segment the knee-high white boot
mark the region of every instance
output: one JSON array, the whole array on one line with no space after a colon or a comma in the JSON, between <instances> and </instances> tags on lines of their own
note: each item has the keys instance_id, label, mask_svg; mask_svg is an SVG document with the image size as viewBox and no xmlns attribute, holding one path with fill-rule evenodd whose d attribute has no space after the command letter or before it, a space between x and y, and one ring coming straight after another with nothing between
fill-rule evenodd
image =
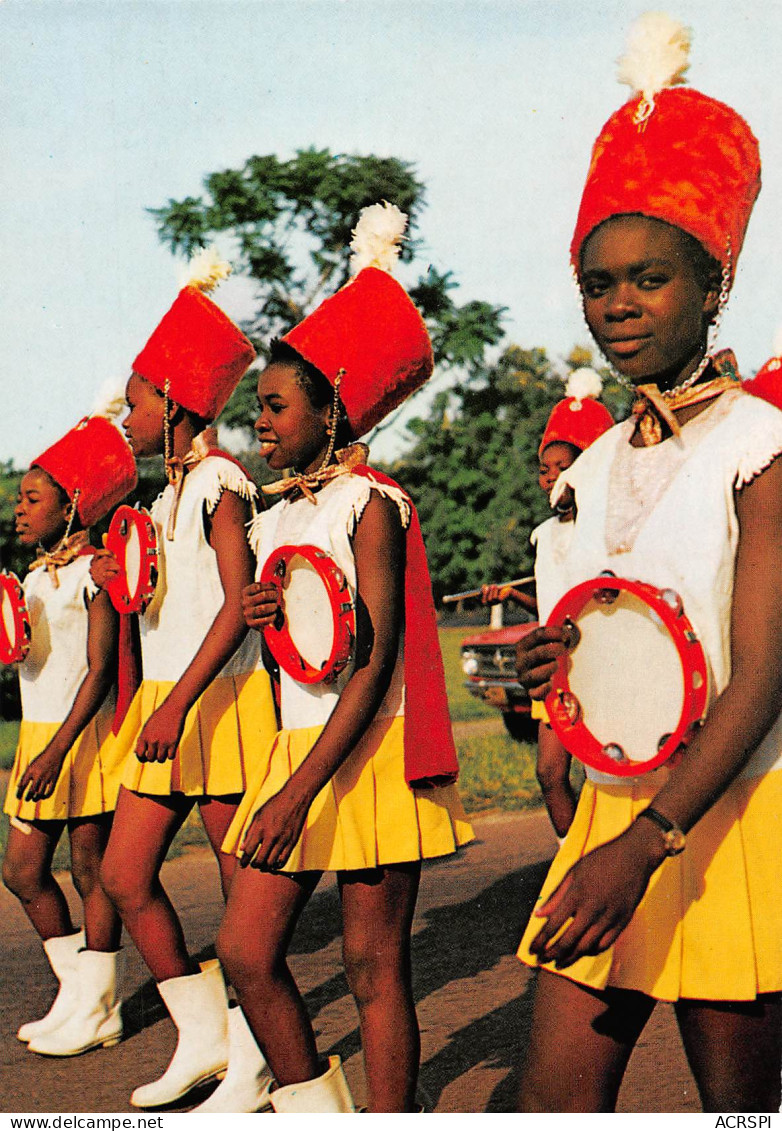
<instances>
[{"instance_id":1,"label":"knee-high white boot","mask_svg":"<svg viewBox=\"0 0 782 1131\"><path fill-rule=\"evenodd\" d=\"M228 1003L221 967L216 959L202 963L200 973L175 978L159 983L158 988L165 1004L178 1030L178 1043L169 1066L159 1079L135 1089L129 1101L136 1107L157 1107L175 1102L196 1086L219 1077L226 1069L228 1062Z\"/></svg>"},{"instance_id":2,"label":"knee-high white boot","mask_svg":"<svg viewBox=\"0 0 782 1131\"><path fill-rule=\"evenodd\" d=\"M191 1113L209 1114L226 1113L254 1113L269 1104L269 1091L272 1081L271 1073L240 1006L229 1008L228 1019L228 1034L229 1046L228 1067L225 1077L216 1089L203 1103L192 1109Z\"/></svg>"},{"instance_id":3,"label":"knee-high white boot","mask_svg":"<svg viewBox=\"0 0 782 1131\"><path fill-rule=\"evenodd\" d=\"M107 1047L119 1043L122 1037L121 1001L118 996L118 969L121 952L104 952L84 949L78 952L75 968L69 976L74 979L74 992L69 1015L59 1027L32 1039L28 1046L30 1051L49 1056L75 1056L99 1046Z\"/></svg>"},{"instance_id":4,"label":"knee-high white boot","mask_svg":"<svg viewBox=\"0 0 782 1131\"><path fill-rule=\"evenodd\" d=\"M355 1109L340 1057L331 1055L327 1071L320 1077L307 1081L274 1089L270 1093L271 1103L276 1113L354 1113Z\"/></svg>"},{"instance_id":5,"label":"knee-high white boot","mask_svg":"<svg viewBox=\"0 0 782 1131\"><path fill-rule=\"evenodd\" d=\"M77 952L85 946L85 933L83 929L70 935L50 938L43 942L44 951L51 967L60 984L57 994L48 1012L40 1019L22 1024L16 1035L20 1041L27 1042L55 1029L65 1021L71 1008L73 983L67 977L75 967Z\"/></svg>"}]
</instances>

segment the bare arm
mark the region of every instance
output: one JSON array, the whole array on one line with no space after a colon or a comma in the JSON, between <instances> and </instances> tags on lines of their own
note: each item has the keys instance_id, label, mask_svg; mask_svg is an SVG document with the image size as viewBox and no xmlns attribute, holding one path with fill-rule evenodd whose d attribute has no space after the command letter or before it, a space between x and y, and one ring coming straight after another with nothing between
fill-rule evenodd
<instances>
[{"instance_id":1,"label":"bare arm","mask_svg":"<svg viewBox=\"0 0 782 1131\"><path fill-rule=\"evenodd\" d=\"M353 542L357 575L357 633L355 669L322 733L307 757L282 790L256 813L244 841L241 863L263 868L278 868L284 865L301 832L310 806L320 790L354 749L375 716L390 685L397 657L404 605L405 542L398 511L392 501L373 492L358 525Z\"/></svg>"},{"instance_id":2,"label":"bare arm","mask_svg":"<svg viewBox=\"0 0 782 1131\"><path fill-rule=\"evenodd\" d=\"M87 673L77 692L71 709L55 735L41 754L30 763L17 786L17 798L31 801L42 800L52 794L67 754L85 728L95 716L103 703L116 677L117 660L118 617L106 592L100 591L88 605Z\"/></svg>"},{"instance_id":3,"label":"bare arm","mask_svg":"<svg viewBox=\"0 0 782 1131\"><path fill-rule=\"evenodd\" d=\"M736 496L740 535L736 564L731 622L731 679L709 713L706 723L651 804L687 832L733 782L782 710L782 665L778 662L782 647L782 459L778 459ZM598 953L612 944L630 920L653 874L665 858L661 837L651 822L644 820L634 822L624 834L591 853L576 864L538 913L547 920L530 948L544 958L565 967L583 955ZM549 942L571 916L574 920L555 943Z\"/></svg>"},{"instance_id":4,"label":"bare arm","mask_svg":"<svg viewBox=\"0 0 782 1131\"><path fill-rule=\"evenodd\" d=\"M146 723L136 743L136 753L141 761L164 761L175 756L188 711L241 644L247 632L242 606L242 589L252 581L253 569L252 555L246 539L245 527L251 515L248 503L233 492L225 490L211 518L209 541L216 554L218 571L224 594L224 601L194 657L164 702Z\"/></svg>"}]
</instances>

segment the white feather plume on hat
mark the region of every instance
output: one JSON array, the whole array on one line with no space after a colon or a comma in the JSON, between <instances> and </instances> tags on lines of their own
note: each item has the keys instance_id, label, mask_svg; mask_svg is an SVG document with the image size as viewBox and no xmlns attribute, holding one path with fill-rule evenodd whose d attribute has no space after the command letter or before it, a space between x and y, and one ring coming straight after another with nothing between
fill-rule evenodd
<instances>
[{"instance_id":1,"label":"white feather plume on hat","mask_svg":"<svg viewBox=\"0 0 782 1131\"><path fill-rule=\"evenodd\" d=\"M89 415L101 417L115 423L127 406L125 396L125 383L117 379L107 379L101 386L97 393L95 401Z\"/></svg>"},{"instance_id":2,"label":"white feather plume on hat","mask_svg":"<svg viewBox=\"0 0 782 1131\"><path fill-rule=\"evenodd\" d=\"M593 369L589 367L581 367L572 371L566 383L566 396L581 400L587 397L598 398L602 391L602 380L599 374Z\"/></svg>"},{"instance_id":3,"label":"white feather plume on hat","mask_svg":"<svg viewBox=\"0 0 782 1131\"><path fill-rule=\"evenodd\" d=\"M232 269L231 265L220 257L216 247L211 246L197 250L192 256L185 270L180 276L180 287L190 286L208 294L221 282L231 274Z\"/></svg>"},{"instance_id":4,"label":"white feather plume on hat","mask_svg":"<svg viewBox=\"0 0 782 1131\"><path fill-rule=\"evenodd\" d=\"M632 88L634 92L640 93L647 102L653 103L654 95L665 88L686 82L684 76L689 66L689 52L691 44L691 30L663 12L651 11L640 16L631 29L628 37L626 54L618 60L618 79Z\"/></svg>"},{"instance_id":5,"label":"white feather plume on hat","mask_svg":"<svg viewBox=\"0 0 782 1131\"><path fill-rule=\"evenodd\" d=\"M386 271L391 271L399 258L401 241L405 238L405 233L408 217L396 206L386 201L362 209L358 222L352 234L350 268L351 274L355 275L370 265Z\"/></svg>"}]
</instances>

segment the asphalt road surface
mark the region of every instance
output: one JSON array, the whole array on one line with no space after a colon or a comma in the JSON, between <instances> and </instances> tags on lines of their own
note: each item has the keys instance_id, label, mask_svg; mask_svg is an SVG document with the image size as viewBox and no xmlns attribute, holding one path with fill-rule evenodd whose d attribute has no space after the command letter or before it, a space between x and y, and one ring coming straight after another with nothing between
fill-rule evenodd
<instances>
[{"instance_id":1,"label":"asphalt road surface","mask_svg":"<svg viewBox=\"0 0 782 1131\"><path fill-rule=\"evenodd\" d=\"M416 996L422 1036L422 1064L419 1095L429 1112L513 1112L517 1085L517 1064L528 1033L534 977L513 955L555 846L545 812L540 812L486 816L474 822L478 841L455 858L425 866L415 923L413 948ZM0 890L0 956L3 992L0 996L0 1111L7 1113L130 1113L129 1096L134 1086L152 1080L164 1070L175 1045L175 1032L145 967L130 941L125 942L126 966L123 977L125 1038L120 1045L65 1060L32 1055L14 1036L21 1022L43 1015L52 999L55 986L37 939L13 896ZM364 1089L356 1011L340 968L339 907L334 884L324 881L305 912L294 940L290 962L313 1017L321 1052L341 1054L357 1104L362 1102ZM631 1060L617 1110L625 1112L698 1112L700 1107L669 1006L658 1006ZM215 863L208 851L198 848L164 865L164 883L182 918L191 952L201 959L210 956L222 909ZM78 900L65 882L76 913Z\"/></svg>"}]
</instances>

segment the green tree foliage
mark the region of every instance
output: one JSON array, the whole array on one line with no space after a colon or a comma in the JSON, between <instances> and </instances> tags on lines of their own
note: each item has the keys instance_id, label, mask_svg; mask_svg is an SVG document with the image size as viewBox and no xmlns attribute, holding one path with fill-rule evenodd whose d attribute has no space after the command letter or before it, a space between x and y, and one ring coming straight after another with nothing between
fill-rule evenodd
<instances>
[{"instance_id":1,"label":"green tree foliage","mask_svg":"<svg viewBox=\"0 0 782 1131\"><path fill-rule=\"evenodd\" d=\"M424 191L412 165L397 158L338 154L312 148L298 151L292 159L282 160L275 155L253 156L240 168L211 173L205 179L203 197L189 197L152 210L161 240L175 253L187 255L221 235L230 239L234 267L254 280L258 306L256 316L244 328L261 354L271 339L284 333L348 280L348 244L362 208L386 199L407 214L409 238L402 248L402 260L412 263L421 249L414 235L424 203ZM501 341L503 308L475 301L459 306L451 296L456 284L450 272L440 273L430 268L423 273L411 292L431 331L437 363L442 367L474 370L482 365L486 347ZM230 426L248 430L255 415L254 379L248 375L230 401L221 419Z\"/></svg>"},{"instance_id":2,"label":"green tree foliage","mask_svg":"<svg viewBox=\"0 0 782 1131\"><path fill-rule=\"evenodd\" d=\"M464 383L435 397L429 416L412 420L407 426L414 440L409 451L389 469L413 495L421 520L436 598L490 581L496 582L532 572L533 552L528 539L532 529L552 513L537 483L537 448L551 409L564 395L564 388L543 349L526 350L512 344L505 349L496 364ZM618 420L627 412L627 396L619 387L609 383L604 389L604 399ZM584 351L575 351L568 363L572 369L585 363Z\"/></svg>"}]
</instances>

